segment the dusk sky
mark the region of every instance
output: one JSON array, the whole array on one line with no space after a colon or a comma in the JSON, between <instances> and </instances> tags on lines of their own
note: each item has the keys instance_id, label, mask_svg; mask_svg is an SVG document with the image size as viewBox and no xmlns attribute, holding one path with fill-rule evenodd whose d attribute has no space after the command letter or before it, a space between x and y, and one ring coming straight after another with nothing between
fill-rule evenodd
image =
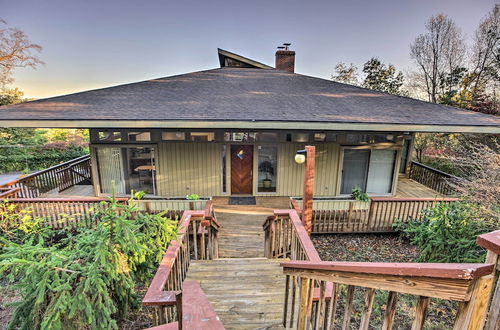
<instances>
[{"instance_id":1,"label":"dusk sky","mask_svg":"<svg viewBox=\"0 0 500 330\"><path fill-rule=\"evenodd\" d=\"M442 13L450 15L470 40L480 20L495 4L494 0L442 0L300 1L200 1L58 0L0 0L0 16L12 27L17 27L25 31L31 40L44 48L40 57L46 64L36 69L17 69L13 86L25 91L25 96L39 98L218 67L217 46L273 66L275 48L284 42L291 42L296 54L296 72L329 79L337 62L353 62L359 66L372 56L378 56L383 62L395 64L398 69L405 70L410 69L409 45L417 35L424 32L425 21L432 15Z\"/></svg>"}]
</instances>

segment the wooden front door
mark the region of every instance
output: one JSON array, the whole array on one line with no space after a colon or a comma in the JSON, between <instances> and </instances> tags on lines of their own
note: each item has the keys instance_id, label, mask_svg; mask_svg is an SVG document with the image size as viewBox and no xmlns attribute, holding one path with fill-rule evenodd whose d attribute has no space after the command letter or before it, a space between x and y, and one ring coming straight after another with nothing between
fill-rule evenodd
<instances>
[{"instance_id":1,"label":"wooden front door","mask_svg":"<svg viewBox=\"0 0 500 330\"><path fill-rule=\"evenodd\" d=\"M253 145L231 145L231 194L252 194L253 190Z\"/></svg>"}]
</instances>

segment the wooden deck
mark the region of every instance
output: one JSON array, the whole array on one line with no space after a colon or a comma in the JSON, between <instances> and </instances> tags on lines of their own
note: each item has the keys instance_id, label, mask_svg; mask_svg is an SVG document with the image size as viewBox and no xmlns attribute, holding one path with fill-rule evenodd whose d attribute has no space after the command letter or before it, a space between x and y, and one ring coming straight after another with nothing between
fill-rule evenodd
<instances>
[{"instance_id":1,"label":"wooden deck","mask_svg":"<svg viewBox=\"0 0 500 330\"><path fill-rule=\"evenodd\" d=\"M72 197L76 198L85 197L91 197L95 196L94 189L93 185L76 185L69 188L61 192L59 192L57 188L48 192L40 195L41 198L53 198Z\"/></svg>"},{"instance_id":2,"label":"wooden deck","mask_svg":"<svg viewBox=\"0 0 500 330\"><path fill-rule=\"evenodd\" d=\"M427 198L446 197L442 195L428 187L408 178L404 177L399 177L395 197L408 198Z\"/></svg>"},{"instance_id":3,"label":"wooden deck","mask_svg":"<svg viewBox=\"0 0 500 330\"><path fill-rule=\"evenodd\" d=\"M444 196L433 190L413 180L403 177L399 177L395 197L410 198L427 198L444 197ZM95 196L94 189L92 185L77 185L61 192L56 189L43 194L39 197L49 198L66 197L84 197ZM272 213L272 208L288 208L288 197L257 197L257 207L252 207L252 211ZM227 210L231 210L232 205L227 205L227 197L217 197L213 199L219 206L223 206ZM233 210L238 210L233 205Z\"/></svg>"},{"instance_id":4,"label":"wooden deck","mask_svg":"<svg viewBox=\"0 0 500 330\"><path fill-rule=\"evenodd\" d=\"M289 199L285 197L257 197L257 205L228 205L225 197L214 198L214 210L217 214L217 218L222 227L219 232L219 256L222 258L243 258L264 257L264 252L263 248L264 240L262 226L263 220L268 216L273 215L273 208L288 208Z\"/></svg>"}]
</instances>

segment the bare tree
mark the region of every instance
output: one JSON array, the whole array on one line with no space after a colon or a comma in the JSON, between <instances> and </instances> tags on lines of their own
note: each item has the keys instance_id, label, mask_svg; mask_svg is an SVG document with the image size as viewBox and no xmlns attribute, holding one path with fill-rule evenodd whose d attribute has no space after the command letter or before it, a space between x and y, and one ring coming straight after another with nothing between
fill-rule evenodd
<instances>
[{"instance_id":1,"label":"bare tree","mask_svg":"<svg viewBox=\"0 0 500 330\"><path fill-rule=\"evenodd\" d=\"M38 65L43 63L38 57L33 54L35 52L40 52L43 48L39 45L31 43L26 34L20 29L7 27L7 23L0 18L0 87L4 86L12 81L12 73L15 68L22 67L30 67L34 68Z\"/></svg>"},{"instance_id":2,"label":"bare tree","mask_svg":"<svg viewBox=\"0 0 500 330\"><path fill-rule=\"evenodd\" d=\"M419 74L422 76L425 83L424 87L427 93L429 101L436 102L439 91L440 80L453 73L455 69L461 66L464 60L465 46L463 35L453 20L442 14L440 14L430 18L426 24L426 33L418 36L410 47L410 55L417 65Z\"/></svg>"},{"instance_id":3,"label":"bare tree","mask_svg":"<svg viewBox=\"0 0 500 330\"><path fill-rule=\"evenodd\" d=\"M452 183L456 191L462 196L471 201L479 204L487 216L495 219L497 228L499 226L500 214L500 201L498 197L500 194L500 141L493 137L486 143L476 137L470 136L464 136L455 151L450 157L457 169L461 178L463 178Z\"/></svg>"},{"instance_id":4,"label":"bare tree","mask_svg":"<svg viewBox=\"0 0 500 330\"><path fill-rule=\"evenodd\" d=\"M498 74L496 64L500 57L500 5L495 5L493 9L484 17L475 33L473 46L471 51L472 73L473 90L475 91L481 88L486 88L488 78L494 78L498 79Z\"/></svg>"},{"instance_id":5,"label":"bare tree","mask_svg":"<svg viewBox=\"0 0 500 330\"><path fill-rule=\"evenodd\" d=\"M358 68L353 64L352 63L348 65L342 62L339 62L335 67L335 72L332 76L331 79L335 81L352 85L359 85L358 74Z\"/></svg>"}]
</instances>

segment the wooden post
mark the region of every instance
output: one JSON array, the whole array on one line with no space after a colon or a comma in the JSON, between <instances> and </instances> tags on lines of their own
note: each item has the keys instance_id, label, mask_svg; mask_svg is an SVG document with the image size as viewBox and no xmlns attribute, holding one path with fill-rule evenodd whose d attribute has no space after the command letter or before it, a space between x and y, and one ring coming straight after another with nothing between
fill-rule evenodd
<instances>
[{"instance_id":1,"label":"wooden post","mask_svg":"<svg viewBox=\"0 0 500 330\"><path fill-rule=\"evenodd\" d=\"M306 158L304 176L304 187L303 200L302 221L307 232L310 234L311 230L312 220L312 215L314 188L314 181L315 159L315 146L305 146L306 154Z\"/></svg>"}]
</instances>

